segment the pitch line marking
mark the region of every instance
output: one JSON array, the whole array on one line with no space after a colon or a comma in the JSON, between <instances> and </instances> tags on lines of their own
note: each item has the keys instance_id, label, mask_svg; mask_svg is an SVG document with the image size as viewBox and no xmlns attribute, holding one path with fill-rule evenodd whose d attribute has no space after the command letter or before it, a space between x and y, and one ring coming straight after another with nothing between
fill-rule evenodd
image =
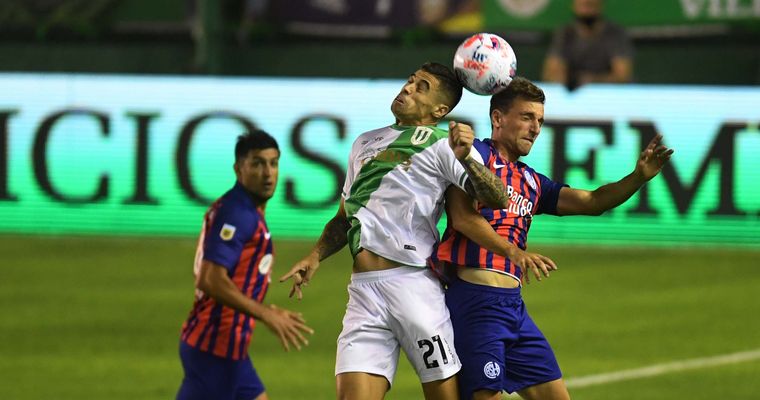
<instances>
[{"instance_id":1,"label":"pitch line marking","mask_svg":"<svg viewBox=\"0 0 760 400\"><path fill-rule=\"evenodd\" d=\"M578 388L621 381L655 376L673 372L683 371L716 366L733 364L760 359L760 349L753 350L722 355L651 365L651 366L608 373L590 375L574 378L568 378L566 382L567 388Z\"/></svg>"},{"instance_id":2,"label":"pitch line marking","mask_svg":"<svg viewBox=\"0 0 760 400\"><path fill-rule=\"evenodd\" d=\"M760 349L708 357L698 358L652 365L651 366L608 373L590 375L566 379L566 386L572 389L604 384L621 381L637 379L661 375L669 373L725 365L735 364L760 359ZM520 397L516 393L503 397L509 399Z\"/></svg>"}]
</instances>

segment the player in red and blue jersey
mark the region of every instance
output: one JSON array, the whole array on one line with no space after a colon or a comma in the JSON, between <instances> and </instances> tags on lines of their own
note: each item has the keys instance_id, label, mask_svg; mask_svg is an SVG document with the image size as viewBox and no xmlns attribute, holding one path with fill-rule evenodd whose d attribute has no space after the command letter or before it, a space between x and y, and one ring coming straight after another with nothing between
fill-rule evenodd
<instances>
[{"instance_id":1,"label":"player in red and blue jersey","mask_svg":"<svg viewBox=\"0 0 760 400\"><path fill-rule=\"evenodd\" d=\"M501 399L501 391L516 392L526 399L570 399L554 354L545 337L529 316L521 297L521 280L529 281L529 270L540 280L557 267L552 260L542 255L527 252L527 235L534 215L541 213L555 215L598 215L625 202L645 183L658 174L674 151L662 145L660 135L653 139L641 154L633 172L619 181L602 186L593 191L574 189L551 180L518 160L529 153L540 132L544 119L545 96L542 90L526 79L517 77L504 91L492 96L490 111L492 130L491 140L477 141L473 145L479 152L486 165L505 185L509 199L508 208L495 210L476 203L457 187L449 187L446 197L449 226L433 257L433 261L456 268L450 275L446 298L454 330L455 346L462 363L459 379L460 399Z\"/></svg>"},{"instance_id":2,"label":"player in red and blue jersey","mask_svg":"<svg viewBox=\"0 0 760 400\"><path fill-rule=\"evenodd\" d=\"M192 311L182 327L180 353L185 375L176 399L249 399L266 400L268 397L248 355L248 348L256 322L261 321L277 335L287 351L292 345L299 349L308 343L303 332L313 333L299 314L263 303L271 278L274 252L270 233L264 218L264 210L276 187L280 152L275 139L263 131L255 130L239 137L235 149L234 171L238 180L233 187L213 203L205 215L196 254L194 269L196 293Z\"/></svg>"}]
</instances>

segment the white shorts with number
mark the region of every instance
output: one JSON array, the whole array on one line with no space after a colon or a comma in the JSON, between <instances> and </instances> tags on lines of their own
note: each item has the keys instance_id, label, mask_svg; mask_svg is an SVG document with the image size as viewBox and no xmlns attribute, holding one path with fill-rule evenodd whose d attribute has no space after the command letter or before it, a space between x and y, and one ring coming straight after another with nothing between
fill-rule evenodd
<instances>
[{"instance_id":1,"label":"white shorts with number","mask_svg":"<svg viewBox=\"0 0 760 400\"><path fill-rule=\"evenodd\" d=\"M348 287L349 299L341 333L338 339L336 363L336 374L351 372L362 372L384 376L392 386L398 362L400 344L415 369L422 383L448 378L458 372L461 366L454 349L453 331L442 287L432 271L427 268L399 267L393 269L374 272L354 273Z\"/></svg>"}]
</instances>

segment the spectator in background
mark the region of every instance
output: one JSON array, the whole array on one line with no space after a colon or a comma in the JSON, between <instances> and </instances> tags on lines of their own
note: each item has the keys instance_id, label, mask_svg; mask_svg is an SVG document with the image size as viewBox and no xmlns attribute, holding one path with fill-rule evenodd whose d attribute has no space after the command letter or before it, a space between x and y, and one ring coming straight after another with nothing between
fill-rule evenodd
<instances>
[{"instance_id":1,"label":"spectator in background","mask_svg":"<svg viewBox=\"0 0 760 400\"><path fill-rule=\"evenodd\" d=\"M576 19L574 23L562 27L556 30L543 69L543 79L546 81L563 83L570 91L582 85L593 82L616 83L630 82L632 78L632 66L633 48L632 43L623 28L605 19L602 14L602 0L573 0L573 9Z\"/></svg>"}]
</instances>

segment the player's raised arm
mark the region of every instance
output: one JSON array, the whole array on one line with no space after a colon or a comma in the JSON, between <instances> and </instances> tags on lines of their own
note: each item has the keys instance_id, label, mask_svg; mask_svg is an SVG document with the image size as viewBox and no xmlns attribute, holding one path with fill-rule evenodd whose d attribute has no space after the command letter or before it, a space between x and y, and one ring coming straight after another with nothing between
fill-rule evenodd
<instances>
[{"instance_id":1,"label":"player's raised arm","mask_svg":"<svg viewBox=\"0 0 760 400\"><path fill-rule=\"evenodd\" d=\"M508 203L508 199L505 188L501 180L480 162L472 158L470 154L474 139L474 134L472 128L468 125L451 121L449 124L449 143L456 157L466 170L469 178L465 184L465 188L470 196L491 208L496 209L506 208Z\"/></svg>"},{"instance_id":2,"label":"player's raised arm","mask_svg":"<svg viewBox=\"0 0 760 400\"><path fill-rule=\"evenodd\" d=\"M294 265L289 272L282 276L278 281L283 282L291 278L293 279L293 284L289 296L291 297L295 294L299 300L303 298L302 287L307 285L314 275L319 267L320 262L343 248L347 243L347 232L350 227L344 207L344 201L342 197L336 214L325 226L319 239L310 253L305 257Z\"/></svg>"},{"instance_id":3,"label":"player's raised arm","mask_svg":"<svg viewBox=\"0 0 760 400\"><path fill-rule=\"evenodd\" d=\"M313 334L313 329L307 326L301 314L287 310L278 308L273 305L266 305L258 302L244 295L229 277L226 268L222 266L207 260L203 260L196 278L196 287L218 302L262 321L280 340L285 350L289 352L290 344L300 350L302 345L308 345L308 341L303 333Z\"/></svg>"},{"instance_id":4,"label":"player's raised arm","mask_svg":"<svg viewBox=\"0 0 760 400\"><path fill-rule=\"evenodd\" d=\"M674 151L662 144L662 135L657 135L641 153L633 172L616 182L604 185L593 191L582 190L565 187L560 190L557 209L559 215L598 215L621 204L630 198L640 187L659 173L665 163L669 161Z\"/></svg>"},{"instance_id":5,"label":"player's raised arm","mask_svg":"<svg viewBox=\"0 0 760 400\"><path fill-rule=\"evenodd\" d=\"M519 266L523 271L522 275L528 284L530 280L528 270L532 270L539 282L542 274L549 278L549 271L556 270L557 266L550 258L537 253L526 252L497 234L488 222L474 209L472 200L464 191L453 185L446 190L446 213L453 228L481 246L496 254L506 257Z\"/></svg>"}]
</instances>

